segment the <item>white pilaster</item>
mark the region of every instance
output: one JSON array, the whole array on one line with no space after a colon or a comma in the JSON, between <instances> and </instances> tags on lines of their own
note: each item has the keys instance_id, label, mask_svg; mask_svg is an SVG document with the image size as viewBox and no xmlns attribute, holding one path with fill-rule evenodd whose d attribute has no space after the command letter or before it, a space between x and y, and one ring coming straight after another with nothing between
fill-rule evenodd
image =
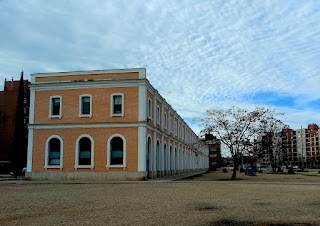
<instances>
[{"instance_id":1,"label":"white pilaster","mask_svg":"<svg viewBox=\"0 0 320 226\"><path fill-rule=\"evenodd\" d=\"M28 140L27 159L27 172L32 172L32 165L33 147L33 136L34 130L32 126L33 126L34 122L34 117L35 99L35 90L32 86L32 88L30 88L30 98L29 117L29 123L28 136ZM32 75L31 78L34 83L34 79Z\"/></svg>"},{"instance_id":2,"label":"white pilaster","mask_svg":"<svg viewBox=\"0 0 320 226\"><path fill-rule=\"evenodd\" d=\"M146 85L140 85L139 88L139 113L138 120L141 121L147 121L147 113L146 109L147 103L147 92Z\"/></svg>"},{"instance_id":3,"label":"white pilaster","mask_svg":"<svg viewBox=\"0 0 320 226\"><path fill-rule=\"evenodd\" d=\"M146 154L147 142L146 138L147 136L147 131L145 126L139 126L138 129L138 170L139 172L146 171L146 164L147 152Z\"/></svg>"}]
</instances>

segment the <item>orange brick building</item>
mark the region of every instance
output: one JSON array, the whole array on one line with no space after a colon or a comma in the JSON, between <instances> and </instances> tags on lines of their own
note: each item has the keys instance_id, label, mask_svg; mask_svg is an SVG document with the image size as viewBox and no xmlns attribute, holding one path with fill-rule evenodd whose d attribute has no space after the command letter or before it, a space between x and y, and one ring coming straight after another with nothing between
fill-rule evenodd
<instances>
[{"instance_id":1,"label":"orange brick building","mask_svg":"<svg viewBox=\"0 0 320 226\"><path fill-rule=\"evenodd\" d=\"M208 169L208 148L194 133L184 121L149 82L146 78L146 69L121 69L115 70L87 71L31 74L30 91L30 112L29 127L27 177L31 179L86 179L109 180L139 180Z\"/></svg>"}]
</instances>

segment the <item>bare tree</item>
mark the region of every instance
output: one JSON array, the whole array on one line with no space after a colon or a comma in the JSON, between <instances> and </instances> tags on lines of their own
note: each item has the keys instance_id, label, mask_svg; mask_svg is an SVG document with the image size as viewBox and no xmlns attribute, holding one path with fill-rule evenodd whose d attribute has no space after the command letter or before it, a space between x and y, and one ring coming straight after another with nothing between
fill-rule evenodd
<instances>
[{"instance_id":1,"label":"bare tree","mask_svg":"<svg viewBox=\"0 0 320 226\"><path fill-rule=\"evenodd\" d=\"M283 129L287 127L281 120L274 118L276 117L273 117L262 120L261 123L263 130L255 144L254 150L256 155L260 158L268 159L269 164L270 162L274 174L277 168L282 161L285 154L285 147L282 141Z\"/></svg>"},{"instance_id":2,"label":"bare tree","mask_svg":"<svg viewBox=\"0 0 320 226\"><path fill-rule=\"evenodd\" d=\"M236 173L238 161L241 155L245 154L247 150L251 150L255 139L257 135L264 131L266 125L265 123L275 118L276 115L278 115L274 110L266 108L261 108L257 107L252 111L234 106L229 109L225 110L207 110L201 119L203 128L202 133L211 133L215 135L228 149L233 159L234 166L233 170L232 179L236 179Z\"/></svg>"}]
</instances>

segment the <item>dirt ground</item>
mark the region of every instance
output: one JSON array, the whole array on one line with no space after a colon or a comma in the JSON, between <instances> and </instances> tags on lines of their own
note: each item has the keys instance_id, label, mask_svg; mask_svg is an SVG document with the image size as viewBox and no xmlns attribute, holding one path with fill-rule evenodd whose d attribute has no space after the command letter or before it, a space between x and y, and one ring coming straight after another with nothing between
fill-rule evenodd
<instances>
[{"instance_id":1,"label":"dirt ground","mask_svg":"<svg viewBox=\"0 0 320 226\"><path fill-rule=\"evenodd\" d=\"M265 172L261 173L256 173L256 176L248 176L244 174L246 173L241 173L237 170L237 180L242 180L252 182L260 182L258 183L264 182L271 183L269 182L280 183L286 183L284 182L293 183L305 183L320 182L320 173L318 173L320 169L306 169L305 172L296 172L293 174L288 174L287 172L274 174ZM189 179L200 181L227 181L231 179L232 173L232 169L227 169L227 173L223 173L221 169L207 173L197 177L187 178L185 179L191 180Z\"/></svg>"},{"instance_id":2,"label":"dirt ground","mask_svg":"<svg viewBox=\"0 0 320 226\"><path fill-rule=\"evenodd\" d=\"M0 181L0 225L219 225L320 225L320 179L317 172L291 175L285 174L259 174L254 177L246 176L242 174L238 175L241 180L233 181L225 180L231 176L231 172L225 173L218 171L187 179L175 181L167 180L157 180L134 182L52 182L14 181Z\"/></svg>"}]
</instances>

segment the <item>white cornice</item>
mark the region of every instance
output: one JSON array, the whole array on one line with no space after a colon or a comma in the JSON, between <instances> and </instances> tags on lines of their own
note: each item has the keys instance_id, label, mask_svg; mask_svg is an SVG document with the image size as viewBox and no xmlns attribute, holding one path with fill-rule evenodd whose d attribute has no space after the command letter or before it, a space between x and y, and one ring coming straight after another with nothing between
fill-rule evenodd
<instances>
[{"instance_id":1,"label":"white cornice","mask_svg":"<svg viewBox=\"0 0 320 226\"><path fill-rule=\"evenodd\" d=\"M139 73L139 78L146 78L146 69L144 68L131 68L127 69L115 69L97 70L93 70L77 71L59 72L40 73L35 73L31 74L31 76L40 77L57 76L61 76L80 75L87 75L102 74L121 73L132 73L136 72Z\"/></svg>"},{"instance_id":2,"label":"white cornice","mask_svg":"<svg viewBox=\"0 0 320 226\"><path fill-rule=\"evenodd\" d=\"M134 122L130 123L75 123L55 124L29 124L28 128L31 129L58 129L77 128L107 128L126 127L131 127L146 126L147 123L145 122Z\"/></svg>"},{"instance_id":3,"label":"white cornice","mask_svg":"<svg viewBox=\"0 0 320 226\"><path fill-rule=\"evenodd\" d=\"M147 80L143 79L113 79L111 80L105 80L83 81L67 81L59 82L41 83L31 84L30 86L30 90L58 90L73 89L94 88L100 88L121 87L130 87L134 86L145 85Z\"/></svg>"}]
</instances>

